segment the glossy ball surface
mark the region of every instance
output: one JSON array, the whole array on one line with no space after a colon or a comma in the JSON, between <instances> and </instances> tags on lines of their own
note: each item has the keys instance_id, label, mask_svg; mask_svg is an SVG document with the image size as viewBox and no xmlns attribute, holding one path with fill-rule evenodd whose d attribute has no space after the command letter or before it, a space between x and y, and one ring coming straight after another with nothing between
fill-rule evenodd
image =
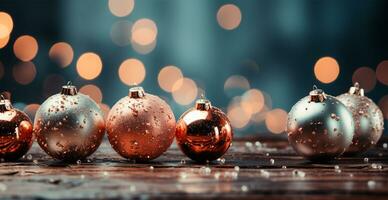
<instances>
[{"instance_id":1,"label":"glossy ball surface","mask_svg":"<svg viewBox=\"0 0 388 200\"><path fill-rule=\"evenodd\" d=\"M27 115L23 112L16 109L12 109L4 112L0 112L0 159L9 160L16 160L18 159L28 152L33 142L33 126L31 121Z\"/></svg>"},{"instance_id":2,"label":"glossy ball surface","mask_svg":"<svg viewBox=\"0 0 388 200\"><path fill-rule=\"evenodd\" d=\"M173 112L167 103L157 96L146 93L142 98L132 98L127 96L118 101L112 108L107 119L107 132L109 141L115 151L123 157L129 159L137 161L148 161L157 158L167 150L173 142L176 122Z\"/></svg>"},{"instance_id":3,"label":"glossy ball surface","mask_svg":"<svg viewBox=\"0 0 388 200\"><path fill-rule=\"evenodd\" d=\"M372 100L367 97L353 94L346 93L337 97L337 99L347 106L347 107L352 113L355 124L355 128L354 135L352 143L346 151L347 154L355 154L364 152L377 143L383 133L384 125L384 120L382 112L376 104Z\"/></svg>"},{"instance_id":4,"label":"glossy ball surface","mask_svg":"<svg viewBox=\"0 0 388 200\"><path fill-rule=\"evenodd\" d=\"M354 130L354 123L351 112L346 108L347 107L334 97L327 95L327 99L322 102L317 102L311 101L309 96L303 98L293 106L288 116L287 130L289 142L296 152L306 158L315 161L325 161L340 156L348 147L352 142Z\"/></svg>"},{"instance_id":5,"label":"glossy ball surface","mask_svg":"<svg viewBox=\"0 0 388 200\"><path fill-rule=\"evenodd\" d=\"M194 108L187 111L181 116L177 123L176 134L176 138L178 145L184 154L193 160L200 162L210 161L215 160L225 154L232 142L233 134L231 125L226 115L219 109L215 107L213 107L208 110L198 110Z\"/></svg>"},{"instance_id":6,"label":"glossy ball surface","mask_svg":"<svg viewBox=\"0 0 388 200\"><path fill-rule=\"evenodd\" d=\"M56 94L47 99L40 107L37 112L35 117L34 128L38 143L45 152L56 159L70 162L84 159L88 156L95 152L101 143L105 130L105 124L102 112L97 104L88 96L79 93L75 95L70 95Z\"/></svg>"}]
</instances>

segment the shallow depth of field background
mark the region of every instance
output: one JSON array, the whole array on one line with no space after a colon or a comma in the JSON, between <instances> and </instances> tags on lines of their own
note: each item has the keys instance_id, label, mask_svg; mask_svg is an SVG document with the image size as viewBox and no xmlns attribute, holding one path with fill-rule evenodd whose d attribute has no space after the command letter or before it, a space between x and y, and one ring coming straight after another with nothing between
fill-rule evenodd
<instances>
[{"instance_id":1,"label":"shallow depth of field background","mask_svg":"<svg viewBox=\"0 0 388 200\"><path fill-rule=\"evenodd\" d=\"M283 135L288 113L294 103L308 94L314 84L334 96L345 92L357 80L366 91L366 95L371 98L383 109L387 125L388 115L388 2L383 0L366 1L362 0L257 0L235 1L181 0L36 0L32 1L12 0L0 0L0 91L14 101L14 106L25 111L32 117L39 105L49 96L59 92L62 85L71 80L82 92L88 94L99 103L105 112L119 99L128 94L129 86L142 85L147 92L159 95L170 104L177 118L187 109L191 107L196 98L202 94L212 101L213 105L222 108L230 118L237 136L259 135L274 136Z\"/></svg>"}]
</instances>

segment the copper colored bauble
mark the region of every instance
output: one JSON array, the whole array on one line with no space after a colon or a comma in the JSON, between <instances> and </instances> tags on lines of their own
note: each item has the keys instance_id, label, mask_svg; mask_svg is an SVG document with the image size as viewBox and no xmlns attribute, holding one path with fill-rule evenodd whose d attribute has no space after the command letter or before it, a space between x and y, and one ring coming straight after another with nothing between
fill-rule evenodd
<instances>
[{"instance_id":1,"label":"copper colored bauble","mask_svg":"<svg viewBox=\"0 0 388 200\"><path fill-rule=\"evenodd\" d=\"M32 144L33 140L33 128L32 123L28 116L23 112L17 109L13 108L9 100L5 99L1 94L0 107L0 159L7 160L16 160L23 156L30 148Z\"/></svg>"},{"instance_id":2,"label":"copper colored bauble","mask_svg":"<svg viewBox=\"0 0 388 200\"><path fill-rule=\"evenodd\" d=\"M384 126L384 120L382 112L378 107L372 100L365 96L362 88L360 88L358 83L355 83L354 87L351 87L348 93L343 94L337 97L352 113L355 124L355 130L352 144L349 147L346 151L346 154L354 154L361 153L365 151L376 144L380 138L383 132Z\"/></svg>"},{"instance_id":3,"label":"copper colored bauble","mask_svg":"<svg viewBox=\"0 0 388 200\"><path fill-rule=\"evenodd\" d=\"M310 95L303 98L293 106L288 116L287 130L289 142L296 152L308 159L319 162L328 160L340 156L348 147L352 141L354 130L354 123L351 112L346 108L347 107L334 97L326 94L321 90L314 87L314 90L310 92Z\"/></svg>"},{"instance_id":4,"label":"copper colored bauble","mask_svg":"<svg viewBox=\"0 0 388 200\"><path fill-rule=\"evenodd\" d=\"M226 115L218 108L211 106L211 102L202 98L198 100L197 99L195 107L187 111L182 115L177 123L176 134L176 138L178 145L184 154L193 160L200 162L211 161L223 156L232 143L233 131L230 123Z\"/></svg>"},{"instance_id":5,"label":"copper colored bauble","mask_svg":"<svg viewBox=\"0 0 388 200\"><path fill-rule=\"evenodd\" d=\"M37 140L41 148L48 154L56 159L70 162L84 159L88 156L95 152L101 143L105 130L105 123L103 118L103 114L99 107L90 97L77 92L77 88L69 83L68 85L62 87L61 93L49 97L40 107L36 113L34 127Z\"/></svg>"},{"instance_id":6,"label":"copper colored bauble","mask_svg":"<svg viewBox=\"0 0 388 200\"><path fill-rule=\"evenodd\" d=\"M145 93L142 87L134 87L129 90L129 95L121 99L114 105L109 113L107 120L107 132L109 141L115 151L123 157L129 159L136 161L148 161L157 158L169 148L173 141L176 122L173 112L167 103L157 96L147 93Z\"/></svg>"}]
</instances>

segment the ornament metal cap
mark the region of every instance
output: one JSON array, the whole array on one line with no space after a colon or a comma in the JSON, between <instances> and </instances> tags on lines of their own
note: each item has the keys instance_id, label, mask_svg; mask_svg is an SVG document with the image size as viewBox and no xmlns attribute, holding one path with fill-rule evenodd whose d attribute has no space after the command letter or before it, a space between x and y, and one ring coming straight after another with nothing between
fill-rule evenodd
<instances>
[{"instance_id":1,"label":"ornament metal cap","mask_svg":"<svg viewBox=\"0 0 388 200\"><path fill-rule=\"evenodd\" d=\"M360 86L358 82L357 82L353 84L355 85L351 87L350 86L349 93L350 94L362 96L364 96L364 89L360 88Z\"/></svg>"},{"instance_id":2,"label":"ornament metal cap","mask_svg":"<svg viewBox=\"0 0 388 200\"><path fill-rule=\"evenodd\" d=\"M197 100L195 104L195 108L198 110L207 110L211 109L211 102L205 98L203 94L202 94L200 99Z\"/></svg>"},{"instance_id":3,"label":"ornament metal cap","mask_svg":"<svg viewBox=\"0 0 388 200\"><path fill-rule=\"evenodd\" d=\"M313 89L309 94L310 96L310 101L315 102L321 102L325 101L327 97L326 96L326 95L322 89L318 89L314 84Z\"/></svg>"},{"instance_id":4,"label":"ornament metal cap","mask_svg":"<svg viewBox=\"0 0 388 200\"><path fill-rule=\"evenodd\" d=\"M129 89L129 94L130 98L141 98L145 96L145 94L144 89L140 86L136 86L138 87L133 87Z\"/></svg>"},{"instance_id":5,"label":"ornament metal cap","mask_svg":"<svg viewBox=\"0 0 388 200\"><path fill-rule=\"evenodd\" d=\"M4 99L6 98L2 95L0 95L0 112L3 112L8 111L12 109L13 109L13 107L11 103L8 99Z\"/></svg>"},{"instance_id":6,"label":"ornament metal cap","mask_svg":"<svg viewBox=\"0 0 388 200\"><path fill-rule=\"evenodd\" d=\"M68 81L67 85L62 86L61 94L66 95L70 95L72 96L77 95L78 91L77 93L77 89L74 85L73 86L71 81L70 81Z\"/></svg>"}]
</instances>

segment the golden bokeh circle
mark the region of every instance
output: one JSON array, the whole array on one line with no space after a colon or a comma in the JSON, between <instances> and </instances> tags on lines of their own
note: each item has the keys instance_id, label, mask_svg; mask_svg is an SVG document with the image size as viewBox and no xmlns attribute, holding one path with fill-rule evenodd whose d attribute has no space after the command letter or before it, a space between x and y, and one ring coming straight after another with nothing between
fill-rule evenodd
<instances>
[{"instance_id":1,"label":"golden bokeh circle","mask_svg":"<svg viewBox=\"0 0 388 200\"><path fill-rule=\"evenodd\" d=\"M314 67L314 73L316 77L320 82L328 84L336 80L340 72L340 68L338 63L334 58L330 57L321 57L316 63Z\"/></svg>"},{"instance_id":2,"label":"golden bokeh circle","mask_svg":"<svg viewBox=\"0 0 388 200\"><path fill-rule=\"evenodd\" d=\"M158 32L157 26L153 20L147 18L143 18L138 20L137 20L132 27L131 32L131 41L143 46L149 45L150 44L156 40Z\"/></svg>"},{"instance_id":3,"label":"golden bokeh circle","mask_svg":"<svg viewBox=\"0 0 388 200\"><path fill-rule=\"evenodd\" d=\"M188 78L185 77L180 79L173 84L172 90L172 94L173 98L178 104L183 105L187 105L191 103L195 100L198 95L198 89L196 84L192 79Z\"/></svg>"},{"instance_id":4,"label":"golden bokeh circle","mask_svg":"<svg viewBox=\"0 0 388 200\"><path fill-rule=\"evenodd\" d=\"M375 86L377 81L376 80L376 75L374 70L368 67L360 67L353 73L352 80L352 81L354 85L357 81L359 83L361 88L363 88L365 92L368 92L374 89Z\"/></svg>"},{"instance_id":5,"label":"golden bokeh circle","mask_svg":"<svg viewBox=\"0 0 388 200\"><path fill-rule=\"evenodd\" d=\"M26 85L32 82L34 79L36 75L36 68L33 62L23 62L16 64L13 68L13 76L16 82L20 83L18 84Z\"/></svg>"},{"instance_id":6,"label":"golden bokeh circle","mask_svg":"<svg viewBox=\"0 0 388 200\"><path fill-rule=\"evenodd\" d=\"M161 69L158 75L158 81L159 85L163 90L167 92L171 92L173 91L173 87L175 83L183 78L183 75L181 71L178 67L174 66L165 66L165 67ZM176 85L176 89L181 87L181 85ZM184 82L180 80L178 84L182 84Z\"/></svg>"},{"instance_id":7,"label":"golden bokeh circle","mask_svg":"<svg viewBox=\"0 0 388 200\"><path fill-rule=\"evenodd\" d=\"M12 18L8 13L4 12L0 12L0 39L2 39L8 37L10 37L9 36L13 29L13 22Z\"/></svg>"},{"instance_id":8,"label":"golden bokeh circle","mask_svg":"<svg viewBox=\"0 0 388 200\"><path fill-rule=\"evenodd\" d=\"M240 25L242 18L240 8L233 4L227 4L220 7L217 13L217 20L219 25L223 28L227 30L232 30L236 28Z\"/></svg>"},{"instance_id":9,"label":"golden bokeh circle","mask_svg":"<svg viewBox=\"0 0 388 200\"><path fill-rule=\"evenodd\" d=\"M255 114L261 111L263 108L265 104L265 101L264 96L260 90L256 89L250 89L243 94L241 102L241 106L244 111L251 114Z\"/></svg>"},{"instance_id":10,"label":"golden bokeh circle","mask_svg":"<svg viewBox=\"0 0 388 200\"><path fill-rule=\"evenodd\" d=\"M119 77L121 81L125 84L130 86L132 85L136 85L142 83L145 78L146 74L146 70L144 65L140 60L132 58L131 58L122 62L118 70Z\"/></svg>"},{"instance_id":11,"label":"golden bokeh circle","mask_svg":"<svg viewBox=\"0 0 388 200\"><path fill-rule=\"evenodd\" d=\"M7 36L3 38L0 38L0 49L4 47L8 44L10 37L10 35Z\"/></svg>"},{"instance_id":12,"label":"golden bokeh circle","mask_svg":"<svg viewBox=\"0 0 388 200\"><path fill-rule=\"evenodd\" d=\"M119 17L123 17L128 15L133 11L135 4L134 0L109 0L108 2L108 6L111 13L116 16Z\"/></svg>"},{"instance_id":13,"label":"golden bokeh circle","mask_svg":"<svg viewBox=\"0 0 388 200\"><path fill-rule=\"evenodd\" d=\"M287 124L288 115L287 112L281 109L276 109L269 111L266 115L265 122L267 129L271 132L275 134L283 133L285 131Z\"/></svg>"},{"instance_id":14,"label":"golden bokeh circle","mask_svg":"<svg viewBox=\"0 0 388 200\"><path fill-rule=\"evenodd\" d=\"M97 86L92 84L88 84L80 88L79 92L83 93L83 94L87 95L95 101L95 102L100 103L102 102L103 96L103 95L100 88Z\"/></svg>"},{"instance_id":15,"label":"golden bokeh circle","mask_svg":"<svg viewBox=\"0 0 388 200\"><path fill-rule=\"evenodd\" d=\"M79 57L77 61L76 68L79 75L83 78L87 80L91 80L96 78L100 75L103 66L102 63L100 56L95 53L91 52L86 52Z\"/></svg>"},{"instance_id":16,"label":"golden bokeh circle","mask_svg":"<svg viewBox=\"0 0 388 200\"><path fill-rule=\"evenodd\" d=\"M38 45L37 40L33 37L29 35L23 35L16 39L15 44L14 42L13 50L16 57L25 62L30 61L37 55L38 49Z\"/></svg>"},{"instance_id":17,"label":"golden bokeh circle","mask_svg":"<svg viewBox=\"0 0 388 200\"><path fill-rule=\"evenodd\" d=\"M65 42L60 42L56 43L50 48L49 53L49 57L56 62L62 67L66 67L71 64L72 61L74 56L74 52L73 49L70 44L69 44Z\"/></svg>"}]
</instances>

